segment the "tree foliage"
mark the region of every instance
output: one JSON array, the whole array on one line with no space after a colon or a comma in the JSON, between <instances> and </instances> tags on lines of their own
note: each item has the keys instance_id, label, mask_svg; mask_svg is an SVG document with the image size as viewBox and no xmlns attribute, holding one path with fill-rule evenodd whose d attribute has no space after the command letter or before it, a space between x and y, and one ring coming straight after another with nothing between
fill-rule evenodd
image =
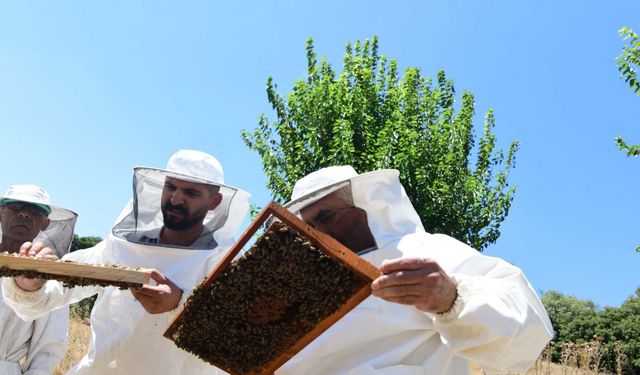
<instances>
[{"instance_id":1,"label":"tree foliage","mask_svg":"<svg viewBox=\"0 0 640 375\"><path fill-rule=\"evenodd\" d=\"M558 361L561 353L562 343L569 342L580 344L592 340L596 332L597 322L597 316L596 305L590 301L583 301L571 296L566 296L559 292L555 291L548 291L542 295L541 300L547 311L555 331L554 338L552 346L553 350L553 360Z\"/></svg>"},{"instance_id":2,"label":"tree foliage","mask_svg":"<svg viewBox=\"0 0 640 375\"><path fill-rule=\"evenodd\" d=\"M624 27L618 31L623 39L629 43L623 47L623 53L617 57L617 61L618 69L622 78L636 94L640 95L640 80L637 75L638 70L640 67L640 39L637 34L630 29ZM640 145L629 145L619 136L615 139L619 148L627 153L627 156L640 156Z\"/></svg>"},{"instance_id":3,"label":"tree foliage","mask_svg":"<svg viewBox=\"0 0 640 375\"><path fill-rule=\"evenodd\" d=\"M285 100L277 91L277 86L270 76L266 82L267 95L278 121L271 121L264 115L260 115L259 126L252 132L243 130L242 137L247 146L260 155L274 199L281 202L288 200L295 181L321 167L350 164L360 173L383 168L399 169L401 180L427 231L449 234L481 250L498 239L500 225L507 215L515 192L515 186L509 186L508 175L514 166L518 142L512 142L506 155L496 147L495 118L491 109L486 113L483 133L476 145L473 123L474 112L474 95L464 91L457 106L453 81L440 71L435 80L424 77L416 66L407 68L401 76L396 60L379 55L377 37L347 45L341 73L337 74L325 57L318 63L311 38L307 43L307 78L296 82Z\"/></svg>"},{"instance_id":4,"label":"tree foliage","mask_svg":"<svg viewBox=\"0 0 640 375\"><path fill-rule=\"evenodd\" d=\"M628 41L628 45L624 46L622 54L618 56L617 60L618 68L622 78L636 94L640 94L640 79L638 79L637 73L640 66L640 39L637 34L633 30L626 27L619 29L619 33L623 39L623 40Z\"/></svg>"},{"instance_id":5,"label":"tree foliage","mask_svg":"<svg viewBox=\"0 0 640 375\"><path fill-rule=\"evenodd\" d=\"M552 347L553 360L559 361L562 344L569 342L579 344L587 342L597 337L602 338L602 363L604 367L613 373L616 369L616 346L620 346L624 354L623 359L624 373L633 374L640 374L640 288L638 288L634 296L630 296L619 308L611 307L600 309L591 301L580 300L572 296L567 296L555 291L549 291L544 293L541 298L553 324L555 335Z\"/></svg>"},{"instance_id":6,"label":"tree foliage","mask_svg":"<svg viewBox=\"0 0 640 375\"><path fill-rule=\"evenodd\" d=\"M76 234L74 234L70 250L72 252L76 250L88 248L94 246L102 240L102 238L93 236L81 237Z\"/></svg>"}]
</instances>

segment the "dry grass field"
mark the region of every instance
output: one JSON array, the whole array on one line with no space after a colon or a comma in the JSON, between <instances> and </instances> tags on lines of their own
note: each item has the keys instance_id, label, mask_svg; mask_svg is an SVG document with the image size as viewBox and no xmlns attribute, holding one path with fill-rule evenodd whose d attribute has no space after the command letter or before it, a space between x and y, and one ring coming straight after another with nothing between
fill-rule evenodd
<instances>
[{"instance_id":1,"label":"dry grass field","mask_svg":"<svg viewBox=\"0 0 640 375\"><path fill-rule=\"evenodd\" d=\"M60 375L64 374L85 355L89 341L91 337L91 333L90 326L81 320L71 318L69 322L68 345L67 350L63 359L53 373L55 375Z\"/></svg>"},{"instance_id":2,"label":"dry grass field","mask_svg":"<svg viewBox=\"0 0 640 375\"><path fill-rule=\"evenodd\" d=\"M549 352L545 351L530 370L525 374L511 374L515 375L607 375L599 369L599 360L598 356L599 348L599 343L595 341L581 346L571 345L566 345L563 356L563 364L559 364L551 363L549 359ZM69 345L65 356L54 372L54 375L62 375L85 355L91 333L89 325L78 319L71 318L69 322ZM474 365L473 368L473 375L483 375L482 369ZM617 373L622 374L621 369Z\"/></svg>"}]
</instances>

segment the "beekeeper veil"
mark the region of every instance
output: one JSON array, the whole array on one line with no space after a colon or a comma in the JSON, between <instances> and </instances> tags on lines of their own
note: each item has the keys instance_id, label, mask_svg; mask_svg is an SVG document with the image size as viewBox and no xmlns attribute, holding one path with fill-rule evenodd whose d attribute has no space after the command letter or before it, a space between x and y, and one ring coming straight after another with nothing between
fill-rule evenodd
<instances>
[{"instance_id":1,"label":"beekeeper veil","mask_svg":"<svg viewBox=\"0 0 640 375\"><path fill-rule=\"evenodd\" d=\"M300 215L300 210L318 201L334 192L340 192L343 200L354 206L364 210L367 214L367 221L378 249L404 235L424 230L419 217L412 205L399 179L399 171L392 169L382 169L360 174L351 166L332 166L320 169L307 175L296 182L293 189L291 199L284 207L295 214Z\"/></svg>"},{"instance_id":2,"label":"beekeeper veil","mask_svg":"<svg viewBox=\"0 0 640 375\"><path fill-rule=\"evenodd\" d=\"M170 247L180 247L161 243L160 238L165 223L162 208L163 204L162 199L165 186L172 187L171 181L203 184L210 195L220 194L220 203L213 209L208 211L203 220L203 229L200 235L188 248L195 249L212 249L219 245L229 246L234 242L232 237L242 222L249 208L248 200L249 194L239 189L224 184L223 168L216 158L203 152L191 150L180 150L169 159L166 169L161 169L146 167L135 167L133 179L133 199L123 212L113 229L113 234L128 241L137 243ZM194 207L186 207L188 214L193 214Z\"/></svg>"},{"instance_id":3,"label":"beekeeper veil","mask_svg":"<svg viewBox=\"0 0 640 375\"><path fill-rule=\"evenodd\" d=\"M34 185L12 185L3 196L0 196L0 207L19 213L26 213L26 215L46 215L50 221L48 227L44 230L39 232L34 239L28 239L34 242L41 241L47 246L53 249L59 258L69 252L73 237L77 214L73 211L52 205L49 194L41 187ZM0 237L2 237L2 229L0 226ZM1 249L5 251L8 249Z\"/></svg>"}]
</instances>

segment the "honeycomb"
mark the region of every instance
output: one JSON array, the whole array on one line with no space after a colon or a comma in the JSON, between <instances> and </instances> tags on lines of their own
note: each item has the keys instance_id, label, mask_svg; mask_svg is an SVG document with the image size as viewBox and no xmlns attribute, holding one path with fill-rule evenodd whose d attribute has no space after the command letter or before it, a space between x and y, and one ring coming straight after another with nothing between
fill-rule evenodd
<instances>
[{"instance_id":1,"label":"honeycomb","mask_svg":"<svg viewBox=\"0 0 640 375\"><path fill-rule=\"evenodd\" d=\"M280 222L274 222L243 255L235 260L208 285L202 283L188 299L174 332L171 337L179 347L194 354L203 360L233 374L250 373L262 373L268 364L290 348L321 321L337 311L352 295L371 282L325 254L295 230Z\"/></svg>"}]
</instances>

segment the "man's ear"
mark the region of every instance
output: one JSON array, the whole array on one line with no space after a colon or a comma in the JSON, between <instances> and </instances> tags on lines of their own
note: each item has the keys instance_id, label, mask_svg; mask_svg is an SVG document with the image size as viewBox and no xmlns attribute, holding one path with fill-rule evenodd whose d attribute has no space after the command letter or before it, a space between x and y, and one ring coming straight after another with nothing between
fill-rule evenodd
<instances>
[{"instance_id":1,"label":"man's ear","mask_svg":"<svg viewBox=\"0 0 640 375\"><path fill-rule=\"evenodd\" d=\"M212 199L209 208L209 210L213 210L214 209L221 203L222 199L223 198L221 193L218 192Z\"/></svg>"},{"instance_id":2,"label":"man's ear","mask_svg":"<svg viewBox=\"0 0 640 375\"><path fill-rule=\"evenodd\" d=\"M40 230L43 231L47 229L50 224L50 219L48 218L47 217L46 221L44 221L42 225Z\"/></svg>"}]
</instances>

